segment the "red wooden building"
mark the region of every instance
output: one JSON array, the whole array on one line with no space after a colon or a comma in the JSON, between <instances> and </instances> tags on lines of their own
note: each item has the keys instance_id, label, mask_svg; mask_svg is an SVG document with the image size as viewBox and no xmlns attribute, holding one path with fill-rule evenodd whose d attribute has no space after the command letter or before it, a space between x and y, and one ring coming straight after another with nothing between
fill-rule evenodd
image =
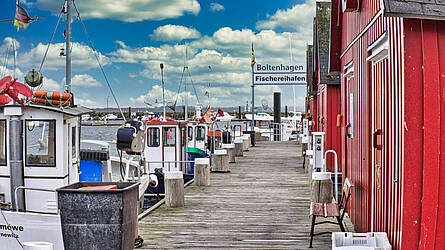
<instances>
[{"instance_id":1,"label":"red wooden building","mask_svg":"<svg viewBox=\"0 0 445 250\"><path fill-rule=\"evenodd\" d=\"M340 107L342 116L340 133L329 130L325 131L339 137L341 142L343 176L348 178L354 186L349 209L349 214L357 232L386 231L394 249L445 249L445 117L441 112L445 112L445 2L441 0L422 1L378 0L332 0L330 20L330 42L329 73L341 72L339 93L327 91L324 98L320 79L313 78L318 87L318 111L318 116L329 117L337 112L324 110L330 106L320 99L341 97ZM314 55L317 55L316 40L314 38Z\"/></svg>"},{"instance_id":2,"label":"red wooden building","mask_svg":"<svg viewBox=\"0 0 445 250\"><path fill-rule=\"evenodd\" d=\"M329 71L329 53L331 3L327 2L316 2L316 17L314 18L313 39L313 47L308 47L307 53L308 59L308 74L312 74L312 78L308 77L308 97L309 109L312 116L313 126L311 130L325 132L325 150L332 149L336 151L339 158L338 163L341 157L341 130L337 125L337 115L340 114L340 95L341 91L340 78L340 71ZM328 155L327 162L327 167L328 171L334 171L334 159L332 155ZM340 163L338 168L341 169Z\"/></svg>"}]
</instances>

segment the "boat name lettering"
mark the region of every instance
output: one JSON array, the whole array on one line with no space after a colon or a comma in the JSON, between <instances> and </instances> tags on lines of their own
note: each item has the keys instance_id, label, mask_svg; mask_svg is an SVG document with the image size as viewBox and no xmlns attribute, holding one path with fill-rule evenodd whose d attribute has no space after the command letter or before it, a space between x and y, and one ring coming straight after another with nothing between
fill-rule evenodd
<instances>
[{"instance_id":1,"label":"boat name lettering","mask_svg":"<svg viewBox=\"0 0 445 250\"><path fill-rule=\"evenodd\" d=\"M0 230L7 230L20 231L24 231L24 227L22 226L14 225L10 225L0 224Z\"/></svg>"}]
</instances>

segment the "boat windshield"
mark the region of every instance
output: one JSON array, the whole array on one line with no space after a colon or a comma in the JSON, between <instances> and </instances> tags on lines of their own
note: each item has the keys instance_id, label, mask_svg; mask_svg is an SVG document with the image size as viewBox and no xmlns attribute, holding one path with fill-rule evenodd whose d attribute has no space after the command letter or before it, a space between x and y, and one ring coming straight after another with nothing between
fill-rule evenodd
<instances>
[{"instance_id":1,"label":"boat windshield","mask_svg":"<svg viewBox=\"0 0 445 250\"><path fill-rule=\"evenodd\" d=\"M25 123L26 165L37 166L55 166L55 124L56 124L55 120L27 120Z\"/></svg>"},{"instance_id":2,"label":"boat windshield","mask_svg":"<svg viewBox=\"0 0 445 250\"><path fill-rule=\"evenodd\" d=\"M188 140L190 141L193 140L193 127L188 127L188 133L187 131L188 136Z\"/></svg>"},{"instance_id":3,"label":"boat windshield","mask_svg":"<svg viewBox=\"0 0 445 250\"><path fill-rule=\"evenodd\" d=\"M160 135L159 137L160 132L159 128L158 128L151 127L147 128L147 146L150 147L159 147L160 143Z\"/></svg>"},{"instance_id":4,"label":"boat windshield","mask_svg":"<svg viewBox=\"0 0 445 250\"><path fill-rule=\"evenodd\" d=\"M176 144L176 128L174 127L164 127L163 130L163 143L164 147L174 147Z\"/></svg>"},{"instance_id":5,"label":"boat windshield","mask_svg":"<svg viewBox=\"0 0 445 250\"><path fill-rule=\"evenodd\" d=\"M197 126L196 129L196 140L197 140L201 141L205 139L205 127L201 126Z\"/></svg>"}]
</instances>

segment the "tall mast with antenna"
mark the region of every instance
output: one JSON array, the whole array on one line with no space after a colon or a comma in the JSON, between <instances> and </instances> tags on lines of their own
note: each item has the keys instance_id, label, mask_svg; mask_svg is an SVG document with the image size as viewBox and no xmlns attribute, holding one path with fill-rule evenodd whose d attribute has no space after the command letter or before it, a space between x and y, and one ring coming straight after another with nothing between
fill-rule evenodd
<instances>
[{"instance_id":1,"label":"tall mast with antenna","mask_svg":"<svg viewBox=\"0 0 445 250\"><path fill-rule=\"evenodd\" d=\"M71 31L71 8L72 0L66 0L67 21L66 36L66 77L65 88L65 92L70 93L71 93L71 51L70 47Z\"/></svg>"},{"instance_id":2,"label":"tall mast with antenna","mask_svg":"<svg viewBox=\"0 0 445 250\"><path fill-rule=\"evenodd\" d=\"M185 114L184 118L187 122L188 118L188 102L187 85L187 78L183 79L185 80L185 108L184 110ZM187 70L188 70L187 61L187 45L185 42L185 50L184 67L184 71Z\"/></svg>"},{"instance_id":3,"label":"tall mast with antenna","mask_svg":"<svg viewBox=\"0 0 445 250\"><path fill-rule=\"evenodd\" d=\"M162 87L163 101L163 121L166 121L166 113L165 96L164 91L165 87L164 86L163 71L164 67L163 63L160 64L161 74Z\"/></svg>"}]
</instances>

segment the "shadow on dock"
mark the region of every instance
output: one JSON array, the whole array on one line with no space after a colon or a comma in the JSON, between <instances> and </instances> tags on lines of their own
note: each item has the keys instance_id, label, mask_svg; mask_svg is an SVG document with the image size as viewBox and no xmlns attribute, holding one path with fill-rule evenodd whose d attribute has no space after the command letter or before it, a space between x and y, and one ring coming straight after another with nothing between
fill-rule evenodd
<instances>
[{"instance_id":1,"label":"shadow on dock","mask_svg":"<svg viewBox=\"0 0 445 250\"><path fill-rule=\"evenodd\" d=\"M162 206L143 219L139 223L139 233L144 239L144 244L141 249L173 249L213 248L220 249L224 248L237 249L308 249L311 220L309 216L310 197L310 187L309 178L303 167L303 159L301 155L301 146L295 142L260 142L248 152L244 152L244 157L237 157L237 162L230 165L231 173L211 173L211 187L198 187L191 185L185 190L185 207L179 208L169 208ZM314 237L314 249L331 249L331 234ZM339 231L338 225L316 226L317 233L323 230L330 231ZM347 218L346 230L352 230L352 226Z\"/></svg>"}]
</instances>

